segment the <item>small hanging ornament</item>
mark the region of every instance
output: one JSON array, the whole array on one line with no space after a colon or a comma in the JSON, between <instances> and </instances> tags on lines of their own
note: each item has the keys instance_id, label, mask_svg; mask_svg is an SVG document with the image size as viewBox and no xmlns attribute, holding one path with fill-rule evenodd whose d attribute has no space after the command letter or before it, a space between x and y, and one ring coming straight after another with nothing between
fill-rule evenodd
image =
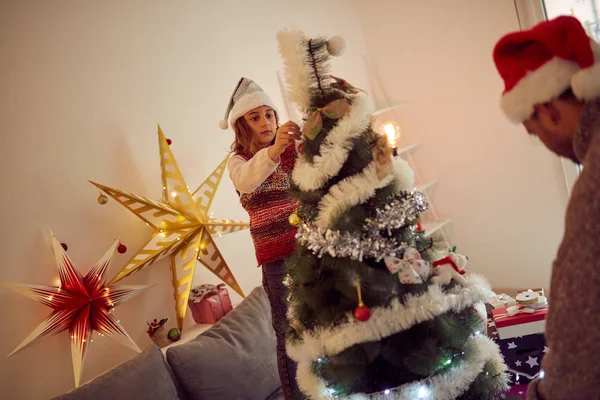
<instances>
[{"instance_id":1,"label":"small hanging ornament","mask_svg":"<svg viewBox=\"0 0 600 400\"><path fill-rule=\"evenodd\" d=\"M104 205L108 202L108 198L104 194L100 194L100 195L97 200L100 205Z\"/></svg>"},{"instance_id":2,"label":"small hanging ornament","mask_svg":"<svg viewBox=\"0 0 600 400\"><path fill-rule=\"evenodd\" d=\"M418 250L411 248L407 248L404 252L402 259L389 256L384 258L384 261L389 271L394 274L398 274L399 279L402 284L421 284L427 281L430 275L431 266L428 261L423 260Z\"/></svg>"},{"instance_id":3,"label":"small hanging ornament","mask_svg":"<svg viewBox=\"0 0 600 400\"><path fill-rule=\"evenodd\" d=\"M124 254L127 250L127 248L124 244L120 244L117 249L117 250L120 254Z\"/></svg>"},{"instance_id":4,"label":"small hanging ornament","mask_svg":"<svg viewBox=\"0 0 600 400\"><path fill-rule=\"evenodd\" d=\"M338 120L342 118L351 111L350 103L345 99L336 99L321 108L315 108L306 118L302 131L304 136L313 141L317 135L323 130L323 116L329 119Z\"/></svg>"},{"instance_id":5,"label":"small hanging ornament","mask_svg":"<svg viewBox=\"0 0 600 400\"><path fill-rule=\"evenodd\" d=\"M166 141L169 146L172 144L172 140L168 138L167 137Z\"/></svg>"},{"instance_id":6,"label":"small hanging ornament","mask_svg":"<svg viewBox=\"0 0 600 400\"><path fill-rule=\"evenodd\" d=\"M358 306L354 311L354 317L358 320L362 322L363 322L367 321L370 317L371 313L370 309L367 306L366 307L362 301L362 297L361 293L360 282L356 280L355 285L357 289L358 301Z\"/></svg>"},{"instance_id":7,"label":"small hanging ornament","mask_svg":"<svg viewBox=\"0 0 600 400\"><path fill-rule=\"evenodd\" d=\"M290 225L294 226L298 226L303 222L298 214L297 210L289 216L289 221Z\"/></svg>"},{"instance_id":8,"label":"small hanging ornament","mask_svg":"<svg viewBox=\"0 0 600 400\"><path fill-rule=\"evenodd\" d=\"M66 251L68 250L68 247L66 243L61 243L62 248Z\"/></svg>"},{"instance_id":9,"label":"small hanging ornament","mask_svg":"<svg viewBox=\"0 0 600 400\"><path fill-rule=\"evenodd\" d=\"M433 273L435 276L431 279L434 284L446 285L453 281L460 284L465 285L467 284L467 279L463 276L465 273L465 268L468 262L468 257L454 253L450 253L449 255L437 261L433 262Z\"/></svg>"},{"instance_id":10,"label":"small hanging ornament","mask_svg":"<svg viewBox=\"0 0 600 400\"><path fill-rule=\"evenodd\" d=\"M297 147L297 150L299 154L304 154L303 151L304 146L304 142L303 141L299 143Z\"/></svg>"},{"instance_id":11,"label":"small hanging ornament","mask_svg":"<svg viewBox=\"0 0 600 400\"><path fill-rule=\"evenodd\" d=\"M169 341L171 342L175 342L179 340L181 337L181 332L179 329L175 328L171 328L168 332L167 336Z\"/></svg>"},{"instance_id":12,"label":"small hanging ornament","mask_svg":"<svg viewBox=\"0 0 600 400\"><path fill-rule=\"evenodd\" d=\"M422 233L424 232L419 218L418 217L411 222L411 223L414 227L416 233Z\"/></svg>"}]
</instances>

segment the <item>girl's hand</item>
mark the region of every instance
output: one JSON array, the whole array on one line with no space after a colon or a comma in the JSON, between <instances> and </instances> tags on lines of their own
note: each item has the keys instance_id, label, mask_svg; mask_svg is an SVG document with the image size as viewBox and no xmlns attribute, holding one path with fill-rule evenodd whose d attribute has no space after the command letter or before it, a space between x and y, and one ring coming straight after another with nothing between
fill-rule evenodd
<instances>
[{"instance_id":1,"label":"girl's hand","mask_svg":"<svg viewBox=\"0 0 600 400\"><path fill-rule=\"evenodd\" d=\"M268 152L270 158L275 162L280 156L289 146L294 144L296 140L301 138L301 131L299 126L295 123L291 121L288 121L277 129L274 144L269 147Z\"/></svg>"}]
</instances>

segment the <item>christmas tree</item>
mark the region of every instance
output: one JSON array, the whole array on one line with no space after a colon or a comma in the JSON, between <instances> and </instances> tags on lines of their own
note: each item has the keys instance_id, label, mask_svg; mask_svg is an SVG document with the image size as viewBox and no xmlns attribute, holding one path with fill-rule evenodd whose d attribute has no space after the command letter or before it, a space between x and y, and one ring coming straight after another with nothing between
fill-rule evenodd
<instances>
[{"instance_id":1,"label":"christmas tree","mask_svg":"<svg viewBox=\"0 0 600 400\"><path fill-rule=\"evenodd\" d=\"M329 73L331 56L341 55L346 47L342 38L308 38L298 31L282 31L278 37L290 99L304 119L300 153L293 175L293 189L300 202L297 212L290 217L290 223L298 226L298 250L288 263L288 314L290 325L287 340L287 352L298 364L297 380L302 391L311 399L497 399L506 387L505 367L497 347L485 334L485 317L477 307L490 297L489 285L483 277L465 273L467 258L446 248L419 230L418 216L428 208L424 195L413 190L413 173L402 159L394 159L387 139L373 131L369 102L363 91Z\"/></svg>"}]
</instances>

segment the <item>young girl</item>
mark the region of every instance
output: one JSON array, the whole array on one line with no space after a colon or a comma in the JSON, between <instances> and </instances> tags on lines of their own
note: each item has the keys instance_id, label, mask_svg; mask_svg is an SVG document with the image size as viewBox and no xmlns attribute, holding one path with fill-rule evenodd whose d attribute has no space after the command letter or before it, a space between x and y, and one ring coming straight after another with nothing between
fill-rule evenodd
<instances>
[{"instance_id":1,"label":"young girl","mask_svg":"<svg viewBox=\"0 0 600 400\"><path fill-rule=\"evenodd\" d=\"M232 95L226 111L225 118L220 124L221 129L228 129L227 118L235 133L235 139L231 147L233 154L228 165L230 177L240 197L241 204L250 216L250 231L255 247L258 264L262 266L263 284L271 305L273 325L277 340L277 355L279 372L285 399L301 398L295 378L296 374L296 364L286 355L285 344L285 334L287 327L285 297L288 289L282 284L286 274L285 259L294 253L296 228L290 225L289 217L297 207L297 203L290 195L290 176L295 164L296 154L294 146L296 139L300 137L300 127L291 121L279 126L275 106L263 90L254 82L246 78L241 78Z\"/></svg>"}]
</instances>

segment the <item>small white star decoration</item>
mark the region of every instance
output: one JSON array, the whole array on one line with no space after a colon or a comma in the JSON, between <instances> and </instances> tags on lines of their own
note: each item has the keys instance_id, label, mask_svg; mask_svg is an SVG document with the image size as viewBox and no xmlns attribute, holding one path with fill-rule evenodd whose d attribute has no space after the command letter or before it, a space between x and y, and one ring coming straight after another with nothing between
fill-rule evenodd
<instances>
[{"instance_id":1,"label":"small white star decoration","mask_svg":"<svg viewBox=\"0 0 600 400\"><path fill-rule=\"evenodd\" d=\"M537 359L537 357L535 358L528 356L528 360L525 362L530 365L531 369L532 368L535 366L539 366Z\"/></svg>"},{"instance_id":2,"label":"small white star decoration","mask_svg":"<svg viewBox=\"0 0 600 400\"><path fill-rule=\"evenodd\" d=\"M547 346L544 346L544 348L543 353L547 353L549 349Z\"/></svg>"},{"instance_id":3,"label":"small white star decoration","mask_svg":"<svg viewBox=\"0 0 600 400\"><path fill-rule=\"evenodd\" d=\"M515 363L516 366L519 367L522 365L522 362L517 360Z\"/></svg>"},{"instance_id":4,"label":"small white star decoration","mask_svg":"<svg viewBox=\"0 0 600 400\"><path fill-rule=\"evenodd\" d=\"M508 349L515 349L517 348L517 344L516 346L515 342L512 342L508 343Z\"/></svg>"}]
</instances>

